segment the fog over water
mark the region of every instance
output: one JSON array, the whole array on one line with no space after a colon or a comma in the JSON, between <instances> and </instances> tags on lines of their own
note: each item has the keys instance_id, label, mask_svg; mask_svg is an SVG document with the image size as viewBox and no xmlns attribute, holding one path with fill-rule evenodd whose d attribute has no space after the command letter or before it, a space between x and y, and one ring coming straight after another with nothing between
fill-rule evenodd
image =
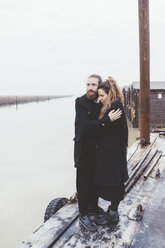
<instances>
[{"instance_id":1,"label":"fog over water","mask_svg":"<svg viewBox=\"0 0 165 248\"><path fill-rule=\"evenodd\" d=\"M5 248L18 247L20 243L29 236L43 223L44 213L49 202L53 199L59 197L70 197L75 191L75 169L73 163L73 148L74 126L74 118L75 112L74 101L75 97L36 103L31 103L22 105L18 105L18 109L14 106L0 108L1 121L0 126L0 138L1 161L0 166L1 170L0 177L0 194L1 198L0 209L1 214L0 219L0 234L1 232L0 246ZM132 129L134 133L131 137L133 143L138 134L137 129Z\"/></svg>"},{"instance_id":2,"label":"fog over water","mask_svg":"<svg viewBox=\"0 0 165 248\"><path fill-rule=\"evenodd\" d=\"M66 94L78 94L83 91L85 82L89 74L98 73L105 79L110 75L116 79L120 86L128 85L135 81L139 81L139 34L138 1L124 0L85 0L81 1L73 0L51 0L47 1L39 0L0 0L0 39L1 43L0 48L0 91L2 95L29 94ZM151 61L151 80L154 81L164 80L165 36L164 30L165 22L164 14L165 4L165 0L150 0L150 43L151 51L150 55Z\"/></svg>"}]
</instances>

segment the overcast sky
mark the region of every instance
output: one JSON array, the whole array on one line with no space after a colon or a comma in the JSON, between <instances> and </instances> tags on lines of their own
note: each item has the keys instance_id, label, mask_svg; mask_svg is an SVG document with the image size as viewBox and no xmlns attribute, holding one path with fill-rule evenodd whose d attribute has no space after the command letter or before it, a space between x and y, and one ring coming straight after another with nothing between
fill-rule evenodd
<instances>
[{"instance_id":1,"label":"overcast sky","mask_svg":"<svg viewBox=\"0 0 165 248\"><path fill-rule=\"evenodd\" d=\"M132 81L139 80L139 49L138 16L138 0L31 0L0 0L0 95L27 94L80 94L84 92L85 88L85 82L88 75L95 73L100 74L104 79L109 75L115 78L121 86L130 84ZM151 52L151 80L165 80L165 71L164 67L165 55L165 0L150 0L150 30Z\"/></svg>"}]
</instances>

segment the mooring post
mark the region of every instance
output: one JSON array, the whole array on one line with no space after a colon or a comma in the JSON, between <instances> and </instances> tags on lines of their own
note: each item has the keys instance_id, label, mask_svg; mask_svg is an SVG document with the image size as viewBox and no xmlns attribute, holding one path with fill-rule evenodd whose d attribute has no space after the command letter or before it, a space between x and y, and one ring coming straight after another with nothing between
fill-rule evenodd
<instances>
[{"instance_id":1,"label":"mooring post","mask_svg":"<svg viewBox=\"0 0 165 248\"><path fill-rule=\"evenodd\" d=\"M140 54L140 138L141 142L144 138L146 144L150 143L150 48L149 27L149 0L139 0L139 34Z\"/></svg>"}]
</instances>

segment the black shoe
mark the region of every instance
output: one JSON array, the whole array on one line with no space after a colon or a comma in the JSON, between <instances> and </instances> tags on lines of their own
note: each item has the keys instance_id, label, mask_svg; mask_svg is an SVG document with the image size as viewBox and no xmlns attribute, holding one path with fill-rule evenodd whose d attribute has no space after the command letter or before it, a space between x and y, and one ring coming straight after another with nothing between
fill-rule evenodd
<instances>
[{"instance_id":1,"label":"black shoe","mask_svg":"<svg viewBox=\"0 0 165 248\"><path fill-rule=\"evenodd\" d=\"M86 229L93 232L97 231L97 227L95 223L89 219L90 218L86 215L81 215L80 213L79 217L79 221L82 226Z\"/></svg>"},{"instance_id":2,"label":"black shoe","mask_svg":"<svg viewBox=\"0 0 165 248\"><path fill-rule=\"evenodd\" d=\"M107 212L107 217L108 225L112 225L110 224L114 225L112 224L117 225L119 221L119 218L118 211L114 211L110 209L110 207L109 205Z\"/></svg>"},{"instance_id":3,"label":"black shoe","mask_svg":"<svg viewBox=\"0 0 165 248\"><path fill-rule=\"evenodd\" d=\"M107 225L108 223L106 212L105 214L99 215L97 215L95 219L95 223L98 225Z\"/></svg>"},{"instance_id":4,"label":"black shoe","mask_svg":"<svg viewBox=\"0 0 165 248\"><path fill-rule=\"evenodd\" d=\"M104 215L105 213L105 212L101 207L97 206L95 207L90 207L88 213L88 215L94 216L97 215Z\"/></svg>"}]
</instances>

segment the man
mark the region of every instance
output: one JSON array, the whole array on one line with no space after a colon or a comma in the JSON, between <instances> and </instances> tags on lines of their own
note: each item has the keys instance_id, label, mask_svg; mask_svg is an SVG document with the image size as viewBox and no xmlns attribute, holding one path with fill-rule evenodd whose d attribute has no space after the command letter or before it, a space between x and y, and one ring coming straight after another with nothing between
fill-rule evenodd
<instances>
[{"instance_id":1,"label":"man","mask_svg":"<svg viewBox=\"0 0 165 248\"><path fill-rule=\"evenodd\" d=\"M95 168L96 164L97 132L100 128L104 128L108 125L111 125L112 122L117 119L121 117L121 112L119 109L116 111L111 111L108 116L98 119L101 107L101 103L98 103L97 99L98 95L97 96L98 87L102 80L99 75L94 74L89 76L87 81L86 88L86 94L82 96L77 98L75 104L76 111L75 124L75 135L74 142L75 140L74 153L75 166L77 169L77 174L76 183L78 196L79 212L79 221L81 225L85 228L91 231L96 231L97 229L96 224L89 218L89 214L94 214L99 215L104 213L103 209L98 206L98 198L95 184L94 183Z\"/></svg>"}]
</instances>

